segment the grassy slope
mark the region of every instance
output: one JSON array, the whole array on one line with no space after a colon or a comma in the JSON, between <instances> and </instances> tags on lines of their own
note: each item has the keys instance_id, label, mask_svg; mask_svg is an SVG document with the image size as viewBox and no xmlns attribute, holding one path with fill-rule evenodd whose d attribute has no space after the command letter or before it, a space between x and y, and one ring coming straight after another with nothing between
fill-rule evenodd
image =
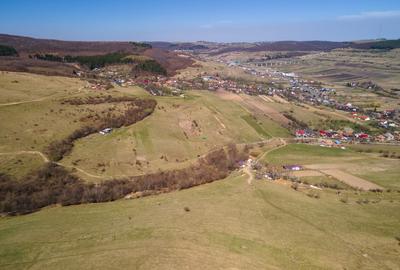
<instances>
[{"instance_id":1,"label":"grassy slope","mask_svg":"<svg viewBox=\"0 0 400 270\"><path fill-rule=\"evenodd\" d=\"M82 115L74 110L71 106L61 106L58 100L67 96L82 95L80 88L85 84L79 80L67 78L42 76L33 74L4 72L0 77L0 120L1 124L0 135L0 152L23 150L41 150L51 141L58 138L63 138L73 130L79 126L74 120L79 119ZM2 106L2 104L13 102L24 102L26 101L33 101L33 102L7 106Z\"/></svg>"},{"instance_id":2,"label":"grassy slope","mask_svg":"<svg viewBox=\"0 0 400 270\"><path fill-rule=\"evenodd\" d=\"M26 73L2 72L0 74L0 103L17 102L56 97L62 95L69 95L78 92L78 89L84 86L84 82L76 79L53 76L43 77L45 76Z\"/></svg>"},{"instance_id":3,"label":"grassy slope","mask_svg":"<svg viewBox=\"0 0 400 270\"><path fill-rule=\"evenodd\" d=\"M257 117L261 128L255 128L240 117L249 118L249 112L242 107L221 98L215 94L207 91L189 91L184 99L179 97L156 97L159 105L155 113L143 121L129 127L119 129L107 136L96 134L77 141L72 153L61 162L68 166L77 166L92 174L108 177L114 177L137 174L163 169L168 169L186 166L188 161L208 151L212 148L232 142L238 143L258 141L273 136L288 135L287 131L266 117ZM27 103L0 107L0 119L2 126L0 133L0 152L35 151L43 151L51 141L64 138L83 124L78 120L82 117L91 113L87 110L99 112L115 105L61 105L60 100L66 97L77 96L95 96L102 93L82 88L83 82L78 80L21 73L4 73L0 79L0 87L5 96L0 96L2 102L34 101ZM125 95L144 97L149 97L148 93L138 87L122 88L118 87L105 93L116 96ZM1 167L2 171L17 174L15 168L9 169L11 162L19 158L20 153L3 157L8 164ZM190 127L193 120L199 124L199 129L191 134ZM81 177L88 178L88 175L78 171ZM136 160L141 162L142 166L137 166ZM100 178L92 179L89 175L89 180L99 180ZM168 160L159 158L164 155ZM31 168L38 167L33 163ZM184 130L189 137L184 136Z\"/></svg>"},{"instance_id":4,"label":"grassy slope","mask_svg":"<svg viewBox=\"0 0 400 270\"><path fill-rule=\"evenodd\" d=\"M134 200L125 200L108 203L46 209L31 215L0 219L0 269L123 269L292 269L396 269L400 262L398 255L399 247L394 237L398 235L399 199L393 199L394 193L370 196L381 196L382 200L377 204L358 205L355 201L359 195L349 194L349 203L343 204L333 192L323 192L320 199L312 199L287 187L267 182L256 182L253 187L247 184L246 177L235 174L227 179L187 190ZM183 207L189 207L191 212L185 212Z\"/></svg>"},{"instance_id":5,"label":"grassy slope","mask_svg":"<svg viewBox=\"0 0 400 270\"><path fill-rule=\"evenodd\" d=\"M38 169L43 163L43 159L39 156L35 154L28 154L30 155L22 154L3 154L5 155L0 154L0 172L10 175L12 175L19 179L27 174L33 170Z\"/></svg>"},{"instance_id":6,"label":"grassy slope","mask_svg":"<svg viewBox=\"0 0 400 270\"><path fill-rule=\"evenodd\" d=\"M129 127L120 129L107 136L96 134L78 141L71 155L65 158L62 162L68 164L80 159L79 166L92 174L101 175L106 177L132 175L155 171L159 169L171 169L184 166L191 160L215 147L221 146L231 142L239 143L259 141L271 137L267 134L286 134L285 130L276 124L268 125L267 119L260 119L262 127L258 123L256 127L244 119L249 119L251 115L241 107L233 105L231 101L223 100L213 93L206 91L189 91L185 98L177 97L157 97L158 107L152 115L139 123ZM200 128L191 134L190 127L192 121L196 121ZM106 163L105 171L96 164ZM141 162L142 166L136 166L136 159ZM185 122L189 124L189 129L182 126ZM161 159L161 156L166 156L168 160ZM188 137L184 136L185 131Z\"/></svg>"}]
</instances>

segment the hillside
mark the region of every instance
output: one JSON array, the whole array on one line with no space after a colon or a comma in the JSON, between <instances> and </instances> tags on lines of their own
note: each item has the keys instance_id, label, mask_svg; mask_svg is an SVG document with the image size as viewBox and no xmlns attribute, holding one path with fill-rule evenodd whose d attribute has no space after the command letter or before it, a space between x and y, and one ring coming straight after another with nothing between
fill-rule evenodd
<instances>
[{"instance_id":1,"label":"hillside","mask_svg":"<svg viewBox=\"0 0 400 270\"><path fill-rule=\"evenodd\" d=\"M120 51L129 53L140 52L148 49L145 47L138 46L129 42L121 42L79 41L68 41L45 39L39 39L28 37L0 34L0 44L2 44L14 47L21 55L32 54L39 52L44 52L65 55L92 55L105 54Z\"/></svg>"},{"instance_id":2,"label":"hillside","mask_svg":"<svg viewBox=\"0 0 400 270\"><path fill-rule=\"evenodd\" d=\"M310 197L287 186L261 181L248 186L247 175L236 173L224 180L187 190L133 200L123 200L109 203L49 208L32 215L0 219L0 268L5 269L95 269L262 269L396 269L399 264L399 246L395 237L398 237L399 203L394 194L386 193L380 196L379 203L360 204L355 201L362 199L376 200L374 195L356 195L352 192L347 193L348 203L343 203L335 192L325 191L320 193L320 200Z\"/></svg>"},{"instance_id":3,"label":"hillside","mask_svg":"<svg viewBox=\"0 0 400 270\"><path fill-rule=\"evenodd\" d=\"M210 46L211 55L218 55L230 52L257 52L272 51L270 52L281 51L294 52L298 51L307 52L328 52L337 49L352 48L356 49L375 50L375 49L382 50L389 50L399 48L399 40L382 40L380 41L367 41L362 43L356 42L343 42L321 41L285 41L267 42L245 43L239 44L235 43L221 44L218 46Z\"/></svg>"},{"instance_id":4,"label":"hillside","mask_svg":"<svg viewBox=\"0 0 400 270\"><path fill-rule=\"evenodd\" d=\"M27 37L0 34L0 45L5 45L15 49L20 57L2 57L2 61L0 61L0 70L17 71L31 72L36 73L50 75L62 75L71 76L72 72L76 66L66 63L57 63L32 59L32 56L38 54L43 55L47 54L57 57L63 57L67 56L76 57L92 57L120 53L128 55L145 55L150 57L162 65L166 70L169 75L174 75L178 70L192 65L193 61L188 58L184 58L173 52L159 49L153 49L151 45L139 42L122 42L78 41L68 41L44 39L39 39Z\"/></svg>"}]
</instances>

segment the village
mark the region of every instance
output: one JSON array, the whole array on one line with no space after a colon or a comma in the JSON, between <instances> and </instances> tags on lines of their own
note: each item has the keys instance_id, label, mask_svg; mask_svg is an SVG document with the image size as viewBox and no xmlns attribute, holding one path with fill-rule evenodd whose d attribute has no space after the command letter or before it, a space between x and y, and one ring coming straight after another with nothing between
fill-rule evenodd
<instances>
[{"instance_id":1,"label":"village","mask_svg":"<svg viewBox=\"0 0 400 270\"><path fill-rule=\"evenodd\" d=\"M338 130L325 130L306 128L292 130L295 137L299 139L320 138L329 140L322 145L334 146L343 143L364 143L368 142L385 143L400 143L400 109L381 110L371 109L366 110L356 106L349 102L339 102L335 97L335 88L325 87L321 82L303 79L294 73L288 73L276 71L258 64L254 68L254 63L242 63L238 61L226 61L219 59L218 62L223 63L233 68L240 68L246 73L262 79L269 78L268 82L253 81L240 79L225 78L217 74L208 74L204 72L192 79L181 79L159 75L141 77L133 76L128 72L115 67L95 68L87 74L77 73L76 75L82 77L97 78L88 81L91 82L87 87L93 90L105 91L116 85L121 87L140 86L154 96L185 96L184 91L195 89L202 89L210 91L224 90L237 94L275 96L297 104L307 104L313 106L323 106L333 109L346 112L349 117L361 123L365 123L380 131L369 134L368 129L362 130L356 130L345 126ZM351 87L358 86L352 83ZM272 61L271 67L275 66ZM275 63L276 67L280 65Z\"/></svg>"},{"instance_id":2,"label":"village","mask_svg":"<svg viewBox=\"0 0 400 270\"><path fill-rule=\"evenodd\" d=\"M349 127L345 127L341 130L323 130L299 129L295 131L296 138L322 138L333 139L333 141L328 140L327 146L338 145L342 142L352 143L359 142L395 143L400 141L400 109L395 109L377 110L377 108L366 110L356 106L349 102L340 102L335 99L335 88L324 87L322 83L317 81L302 79L294 73L290 73L280 72L266 67L279 67L283 63L274 61L261 64L253 61L244 62L236 61L228 61L219 59L219 62L229 66L239 68L251 75L261 78L269 77L276 81L282 82L286 82L287 87L268 87L266 93L259 93L271 96L276 95L289 101L317 106L323 106L338 110L347 112L349 117L360 122L365 122L382 131L374 134L368 134L366 131L362 132L356 132ZM370 81L365 83L352 83L348 87L355 87L359 86L366 89L376 89L380 87ZM300 60L294 59L289 59L284 62L294 62ZM276 85L275 81L271 82Z\"/></svg>"}]
</instances>

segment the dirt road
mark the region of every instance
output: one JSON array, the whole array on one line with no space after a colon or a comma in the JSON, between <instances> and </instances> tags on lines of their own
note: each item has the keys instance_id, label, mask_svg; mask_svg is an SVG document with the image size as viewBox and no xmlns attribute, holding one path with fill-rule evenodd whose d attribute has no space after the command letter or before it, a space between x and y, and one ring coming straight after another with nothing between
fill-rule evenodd
<instances>
[{"instance_id":1,"label":"dirt road","mask_svg":"<svg viewBox=\"0 0 400 270\"><path fill-rule=\"evenodd\" d=\"M10 106L23 104L39 102L43 101L50 98L54 97L58 95L58 93L57 93L50 95L36 99L24 101L12 102L4 103L0 103L0 107ZM71 95L76 94L81 92L84 87L85 86L82 86L75 92L68 94ZM62 97L64 96L60 96L60 98Z\"/></svg>"},{"instance_id":2,"label":"dirt road","mask_svg":"<svg viewBox=\"0 0 400 270\"><path fill-rule=\"evenodd\" d=\"M0 155L13 155L30 154L39 155L43 160L43 161L47 163L48 161L49 163L49 160L42 152L38 151L17 151L15 152L6 152L0 153Z\"/></svg>"},{"instance_id":3,"label":"dirt road","mask_svg":"<svg viewBox=\"0 0 400 270\"><path fill-rule=\"evenodd\" d=\"M244 173L248 175L247 183L250 185L251 185L254 178L254 177L250 170L250 166L246 166L243 170Z\"/></svg>"},{"instance_id":4,"label":"dirt road","mask_svg":"<svg viewBox=\"0 0 400 270\"><path fill-rule=\"evenodd\" d=\"M0 107L2 107L16 105L30 103L39 102L44 100L48 98L49 97L44 97L42 98L26 101L13 102L5 103L0 104Z\"/></svg>"},{"instance_id":5,"label":"dirt road","mask_svg":"<svg viewBox=\"0 0 400 270\"><path fill-rule=\"evenodd\" d=\"M258 161L262 159L269 153L272 151L279 149L287 145L287 143L284 139L280 138L279 139L279 145L277 145L277 146L273 148L268 150L258 157L257 160Z\"/></svg>"}]
</instances>

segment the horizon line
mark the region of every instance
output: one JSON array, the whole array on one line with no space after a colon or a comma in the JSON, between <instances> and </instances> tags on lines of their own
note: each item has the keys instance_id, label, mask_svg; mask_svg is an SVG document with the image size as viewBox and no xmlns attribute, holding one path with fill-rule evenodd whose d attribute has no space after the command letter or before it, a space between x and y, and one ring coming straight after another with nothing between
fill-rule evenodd
<instances>
[{"instance_id":1,"label":"horizon line","mask_svg":"<svg viewBox=\"0 0 400 270\"><path fill-rule=\"evenodd\" d=\"M0 33L0 35L28 38L42 40L62 41L69 42L150 42L154 43L158 42L171 43L195 43L204 42L221 44L244 43L252 43L250 44L259 43L263 43L286 42L315 42L319 41L324 42L336 42L341 43L361 41L366 41L389 40L399 40L400 38L387 38L383 37L377 38L371 38L348 40L330 40L320 39L298 40L292 40L288 39L284 40L273 40L267 41L269 40L249 41L217 41L207 40L185 41L181 40L177 41L168 40L133 40L135 39L129 40L83 40L67 39L51 38L41 37L37 37L26 35L22 35L6 33Z\"/></svg>"}]
</instances>

